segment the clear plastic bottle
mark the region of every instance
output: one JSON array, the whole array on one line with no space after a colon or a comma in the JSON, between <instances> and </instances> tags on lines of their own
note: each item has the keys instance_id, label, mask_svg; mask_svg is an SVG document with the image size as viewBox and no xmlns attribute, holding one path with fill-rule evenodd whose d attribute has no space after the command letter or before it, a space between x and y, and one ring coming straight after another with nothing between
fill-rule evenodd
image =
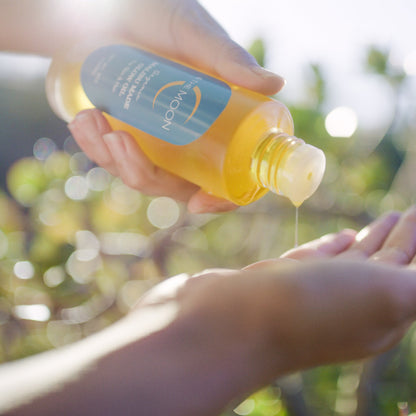
<instances>
[{"instance_id":1,"label":"clear plastic bottle","mask_svg":"<svg viewBox=\"0 0 416 416\"><path fill-rule=\"evenodd\" d=\"M64 120L70 121L79 110L96 107L103 111L113 128L130 132L150 159L157 165L200 186L204 191L229 200L239 205L246 205L260 198L269 190L288 197L296 207L313 194L321 182L325 167L325 157L322 151L293 136L293 121L288 109L281 103L273 99L228 83L182 64L129 45L107 43L103 46L85 44L76 46L52 60L46 83L48 99L53 110Z\"/></svg>"}]
</instances>

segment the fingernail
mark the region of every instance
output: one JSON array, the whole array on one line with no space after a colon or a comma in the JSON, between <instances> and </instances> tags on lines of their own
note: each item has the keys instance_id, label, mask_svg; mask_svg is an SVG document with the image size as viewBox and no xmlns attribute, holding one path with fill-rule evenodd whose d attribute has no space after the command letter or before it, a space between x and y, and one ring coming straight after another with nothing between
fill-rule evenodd
<instances>
[{"instance_id":1,"label":"fingernail","mask_svg":"<svg viewBox=\"0 0 416 416\"><path fill-rule=\"evenodd\" d=\"M260 66L256 65L251 67L252 72L256 73L255 74L260 76L265 79L276 79L280 80L283 84L284 85L286 84L286 80L281 76Z\"/></svg>"},{"instance_id":2,"label":"fingernail","mask_svg":"<svg viewBox=\"0 0 416 416\"><path fill-rule=\"evenodd\" d=\"M358 234L356 230L350 229L344 229L340 231L335 238L336 239L344 240L344 239L351 242L351 243L356 239L357 235Z\"/></svg>"},{"instance_id":3,"label":"fingernail","mask_svg":"<svg viewBox=\"0 0 416 416\"><path fill-rule=\"evenodd\" d=\"M93 118L91 116L87 110L83 110L83 111L77 114L74 118L67 126L71 131L75 128L80 129L81 127L84 131L90 129L94 126L90 123L95 123Z\"/></svg>"},{"instance_id":4,"label":"fingernail","mask_svg":"<svg viewBox=\"0 0 416 416\"><path fill-rule=\"evenodd\" d=\"M394 211L387 213L384 219L386 221L389 223L395 224L399 220L402 215L402 213L397 211Z\"/></svg>"}]
</instances>

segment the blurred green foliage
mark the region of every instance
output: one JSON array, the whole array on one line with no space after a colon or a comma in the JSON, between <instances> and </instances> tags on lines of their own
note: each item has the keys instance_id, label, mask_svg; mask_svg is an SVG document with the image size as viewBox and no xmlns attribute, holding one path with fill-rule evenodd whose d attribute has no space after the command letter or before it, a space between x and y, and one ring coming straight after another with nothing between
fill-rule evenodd
<instances>
[{"instance_id":1,"label":"blurred green foliage","mask_svg":"<svg viewBox=\"0 0 416 416\"><path fill-rule=\"evenodd\" d=\"M167 277L184 272L193 273L209 267L225 267L238 268L260 259L278 256L293 245L295 211L287 200L270 194L253 204L231 213L216 215L189 215L182 206L163 198L151 198L129 188L100 168L93 166L72 142L64 151L55 149L33 157L21 159L12 166L6 178L10 195L0 193L0 362L16 359L76 341L105 327L127 313L146 290ZM393 88L395 117L386 135L370 146L364 146L368 132L359 129L352 137L345 139L331 137L326 130L324 107L327 89L323 68L316 64L311 65L308 105L290 105L298 136L325 150L328 166L323 182L317 193L300 208L299 242L303 242L346 227L361 228L373 218L390 209L403 210L414 201L415 192L409 192L416 163L410 139L415 133L415 122L411 114L398 114L399 99L405 92L406 75L390 65L387 51L372 46L368 51L365 69L373 76L379 76ZM314 369L282 380L248 398L227 415L275 416L318 415L397 415L397 401L408 401L416 410L416 391L410 387L416 382L416 339L411 331L398 348L376 360ZM261 65L265 60L265 47L260 39L249 48Z\"/></svg>"},{"instance_id":2,"label":"blurred green foliage","mask_svg":"<svg viewBox=\"0 0 416 416\"><path fill-rule=\"evenodd\" d=\"M248 49L248 52L253 56L254 56L257 62L260 66L265 66L265 59L266 51L264 41L260 38L254 40Z\"/></svg>"}]
</instances>

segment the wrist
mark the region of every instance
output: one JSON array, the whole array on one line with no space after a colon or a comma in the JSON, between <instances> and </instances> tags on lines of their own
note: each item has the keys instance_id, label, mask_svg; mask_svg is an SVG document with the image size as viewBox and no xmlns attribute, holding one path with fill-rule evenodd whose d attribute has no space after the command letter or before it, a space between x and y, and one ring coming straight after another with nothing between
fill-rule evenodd
<instances>
[{"instance_id":1,"label":"wrist","mask_svg":"<svg viewBox=\"0 0 416 416\"><path fill-rule=\"evenodd\" d=\"M280 262L245 271L251 274L250 279L256 282L256 287L253 293L253 305L250 309L254 323L255 345L251 348L255 355L252 360L257 368L253 369L258 372L258 379L265 384L297 368L297 343L294 336L298 331L294 331L292 319L295 316L300 294L299 289L294 278L292 269L299 265L293 262Z\"/></svg>"}]
</instances>

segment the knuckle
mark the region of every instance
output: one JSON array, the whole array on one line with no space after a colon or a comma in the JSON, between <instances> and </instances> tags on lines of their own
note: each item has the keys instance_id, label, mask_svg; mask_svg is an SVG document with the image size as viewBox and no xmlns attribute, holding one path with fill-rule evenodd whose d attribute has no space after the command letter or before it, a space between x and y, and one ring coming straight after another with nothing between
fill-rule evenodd
<instances>
[{"instance_id":1,"label":"knuckle","mask_svg":"<svg viewBox=\"0 0 416 416\"><path fill-rule=\"evenodd\" d=\"M110 168L114 167L115 163L113 158L112 158L110 154L104 154L97 156L96 154L93 160L93 161L98 164L104 168L108 170Z\"/></svg>"},{"instance_id":2,"label":"knuckle","mask_svg":"<svg viewBox=\"0 0 416 416\"><path fill-rule=\"evenodd\" d=\"M126 185L131 188L134 189L141 191L145 191L146 189L146 183L141 176L130 174L126 175L122 173L121 178Z\"/></svg>"},{"instance_id":3,"label":"knuckle","mask_svg":"<svg viewBox=\"0 0 416 416\"><path fill-rule=\"evenodd\" d=\"M214 71L221 73L224 65L229 63L231 61L247 61L249 58L248 54L235 42L230 39L224 35L224 39L219 48L217 54L214 66Z\"/></svg>"},{"instance_id":4,"label":"knuckle","mask_svg":"<svg viewBox=\"0 0 416 416\"><path fill-rule=\"evenodd\" d=\"M147 173L140 170L140 171L126 173L121 175L121 178L126 185L133 189L138 190L147 194L152 195L154 189L153 185L153 181L151 177Z\"/></svg>"},{"instance_id":5,"label":"knuckle","mask_svg":"<svg viewBox=\"0 0 416 416\"><path fill-rule=\"evenodd\" d=\"M386 247L373 254L371 258L372 260L380 262L396 264L407 264L409 261L409 254L404 250L398 247Z\"/></svg>"}]
</instances>

